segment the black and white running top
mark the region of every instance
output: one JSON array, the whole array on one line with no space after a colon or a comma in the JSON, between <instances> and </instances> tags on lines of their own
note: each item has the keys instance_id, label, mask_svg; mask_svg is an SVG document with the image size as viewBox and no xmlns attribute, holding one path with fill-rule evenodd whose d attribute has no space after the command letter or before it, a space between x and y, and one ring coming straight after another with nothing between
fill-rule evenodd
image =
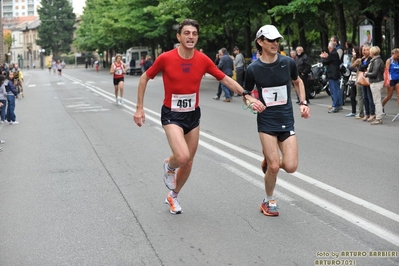
<instances>
[{"instance_id":1,"label":"black and white running top","mask_svg":"<svg viewBox=\"0 0 399 266\"><path fill-rule=\"evenodd\" d=\"M264 63L259 59L258 59L249 65L247 70L245 84L245 89L251 91L257 89L260 101L264 103L267 107L265 111L257 115L258 132L279 132L294 131L294 121L291 97L291 80L296 80L298 77L298 72L295 62L292 58L278 54L277 55L278 57L276 61L270 64Z\"/></svg>"}]
</instances>

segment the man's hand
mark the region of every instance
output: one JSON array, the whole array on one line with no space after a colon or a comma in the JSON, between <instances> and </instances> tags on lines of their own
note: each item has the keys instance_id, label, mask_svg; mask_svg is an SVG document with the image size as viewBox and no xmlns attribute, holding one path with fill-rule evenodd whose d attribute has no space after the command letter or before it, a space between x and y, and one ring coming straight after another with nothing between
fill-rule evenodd
<instances>
[{"instance_id":1,"label":"man's hand","mask_svg":"<svg viewBox=\"0 0 399 266\"><path fill-rule=\"evenodd\" d=\"M143 109L136 109L136 111L133 117L134 122L140 127L145 123L145 114Z\"/></svg>"},{"instance_id":2,"label":"man's hand","mask_svg":"<svg viewBox=\"0 0 399 266\"><path fill-rule=\"evenodd\" d=\"M251 105L252 110L257 111L259 113L263 112L266 108L266 107L261 101L257 99L252 96L248 95L245 95L243 98L244 102L247 106L250 105Z\"/></svg>"},{"instance_id":3,"label":"man's hand","mask_svg":"<svg viewBox=\"0 0 399 266\"><path fill-rule=\"evenodd\" d=\"M308 106L304 105L300 105L301 117L302 117L306 119L310 117L310 108Z\"/></svg>"},{"instance_id":4,"label":"man's hand","mask_svg":"<svg viewBox=\"0 0 399 266\"><path fill-rule=\"evenodd\" d=\"M264 106L263 104L260 100L256 100L258 101L252 103L252 109L258 112L259 113L263 112L266 108L265 104Z\"/></svg>"}]
</instances>

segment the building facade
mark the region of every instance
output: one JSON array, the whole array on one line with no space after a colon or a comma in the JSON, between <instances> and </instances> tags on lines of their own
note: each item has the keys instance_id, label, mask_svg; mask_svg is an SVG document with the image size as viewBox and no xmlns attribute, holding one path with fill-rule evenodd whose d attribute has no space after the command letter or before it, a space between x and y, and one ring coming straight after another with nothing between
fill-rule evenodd
<instances>
[{"instance_id":1,"label":"building facade","mask_svg":"<svg viewBox=\"0 0 399 266\"><path fill-rule=\"evenodd\" d=\"M41 5L41 0L1 0L1 10L2 18L5 19L18 17L33 16L38 16L37 10ZM86 0L68 0L74 9L74 13L81 16Z\"/></svg>"},{"instance_id":2,"label":"building facade","mask_svg":"<svg viewBox=\"0 0 399 266\"><path fill-rule=\"evenodd\" d=\"M41 0L3 0L2 3L2 18L6 19L9 18L28 16L38 16L37 9L40 5Z\"/></svg>"}]
</instances>

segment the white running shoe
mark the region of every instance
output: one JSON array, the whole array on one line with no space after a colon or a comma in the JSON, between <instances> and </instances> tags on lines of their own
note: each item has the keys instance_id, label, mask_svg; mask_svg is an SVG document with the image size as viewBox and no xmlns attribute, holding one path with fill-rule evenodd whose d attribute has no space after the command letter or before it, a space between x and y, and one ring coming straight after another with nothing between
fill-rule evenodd
<instances>
[{"instance_id":1,"label":"white running shoe","mask_svg":"<svg viewBox=\"0 0 399 266\"><path fill-rule=\"evenodd\" d=\"M119 102L117 97L116 100L116 104L120 103Z\"/></svg>"},{"instance_id":2,"label":"white running shoe","mask_svg":"<svg viewBox=\"0 0 399 266\"><path fill-rule=\"evenodd\" d=\"M121 98L119 102L122 106L124 103L123 99Z\"/></svg>"},{"instance_id":3,"label":"white running shoe","mask_svg":"<svg viewBox=\"0 0 399 266\"><path fill-rule=\"evenodd\" d=\"M17 121L12 121L11 120L10 125L16 124L19 124L19 122Z\"/></svg>"},{"instance_id":4,"label":"white running shoe","mask_svg":"<svg viewBox=\"0 0 399 266\"><path fill-rule=\"evenodd\" d=\"M168 169L167 165L168 161L168 159L167 158L164 162L164 183L169 190L174 190L176 187L176 171L172 171Z\"/></svg>"},{"instance_id":5,"label":"white running shoe","mask_svg":"<svg viewBox=\"0 0 399 266\"><path fill-rule=\"evenodd\" d=\"M166 199L165 198L165 203L169 205L170 207L170 213L173 214L181 214L183 212L181 207L177 198L177 197L178 196L174 197L171 195L172 191L170 192L169 192Z\"/></svg>"}]
</instances>

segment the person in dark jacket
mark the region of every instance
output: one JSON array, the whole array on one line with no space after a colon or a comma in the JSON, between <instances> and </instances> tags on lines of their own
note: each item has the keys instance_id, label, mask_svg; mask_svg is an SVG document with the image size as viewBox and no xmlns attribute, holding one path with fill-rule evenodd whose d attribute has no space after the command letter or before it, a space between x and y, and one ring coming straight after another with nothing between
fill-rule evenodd
<instances>
[{"instance_id":1,"label":"person in dark jacket","mask_svg":"<svg viewBox=\"0 0 399 266\"><path fill-rule=\"evenodd\" d=\"M212 98L215 100L219 100L222 93L221 83L219 82L218 86L218 90L216 95ZM219 53L217 53L214 61L215 65L218 66L220 61L220 57Z\"/></svg>"},{"instance_id":2,"label":"person in dark jacket","mask_svg":"<svg viewBox=\"0 0 399 266\"><path fill-rule=\"evenodd\" d=\"M308 104L310 103L309 98L310 100L310 92L308 86L308 80L309 74L311 71L311 65L309 61L308 57L304 52L304 50L302 46L298 46L296 49L296 55L297 53L295 60L297 66L298 72L299 75L303 82L305 87L306 99L306 100Z\"/></svg>"},{"instance_id":3,"label":"person in dark jacket","mask_svg":"<svg viewBox=\"0 0 399 266\"><path fill-rule=\"evenodd\" d=\"M228 76L231 77L233 76L234 63L233 60L228 53L227 48L223 48L219 50L220 60L218 66L219 69ZM230 89L223 84L221 84L222 90L224 91L226 99L225 98L224 102L231 102L232 98L232 97Z\"/></svg>"},{"instance_id":4,"label":"person in dark jacket","mask_svg":"<svg viewBox=\"0 0 399 266\"><path fill-rule=\"evenodd\" d=\"M144 69L144 71L146 71L153 65L153 61L150 55L147 55L145 59L145 61L143 65Z\"/></svg>"},{"instance_id":5,"label":"person in dark jacket","mask_svg":"<svg viewBox=\"0 0 399 266\"><path fill-rule=\"evenodd\" d=\"M335 42L329 42L328 49L330 53L323 52L319 55L321 56L323 65L327 65L327 75L332 101L332 108L327 113L338 113L342 105L342 101L340 85L340 61L339 56L337 52Z\"/></svg>"},{"instance_id":6,"label":"person in dark jacket","mask_svg":"<svg viewBox=\"0 0 399 266\"><path fill-rule=\"evenodd\" d=\"M363 121L368 122L372 122L375 118L375 107L373 97L372 95L370 86L363 86L362 84L362 92L363 96L364 110L365 116L363 117ZM371 60L370 51L370 46L366 45L364 45L362 49L362 52L363 56L361 59L361 63L359 67L359 71L360 71L359 75L362 74L367 71L368 68Z\"/></svg>"},{"instance_id":7,"label":"person in dark jacket","mask_svg":"<svg viewBox=\"0 0 399 266\"><path fill-rule=\"evenodd\" d=\"M5 86L7 94L7 110L6 119L10 125L15 124L20 123L16 121L15 108L15 101L16 97L18 100L18 93L14 85L14 73L12 72L8 72L6 76L7 78L4 83L6 84Z\"/></svg>"}]
</instances>

